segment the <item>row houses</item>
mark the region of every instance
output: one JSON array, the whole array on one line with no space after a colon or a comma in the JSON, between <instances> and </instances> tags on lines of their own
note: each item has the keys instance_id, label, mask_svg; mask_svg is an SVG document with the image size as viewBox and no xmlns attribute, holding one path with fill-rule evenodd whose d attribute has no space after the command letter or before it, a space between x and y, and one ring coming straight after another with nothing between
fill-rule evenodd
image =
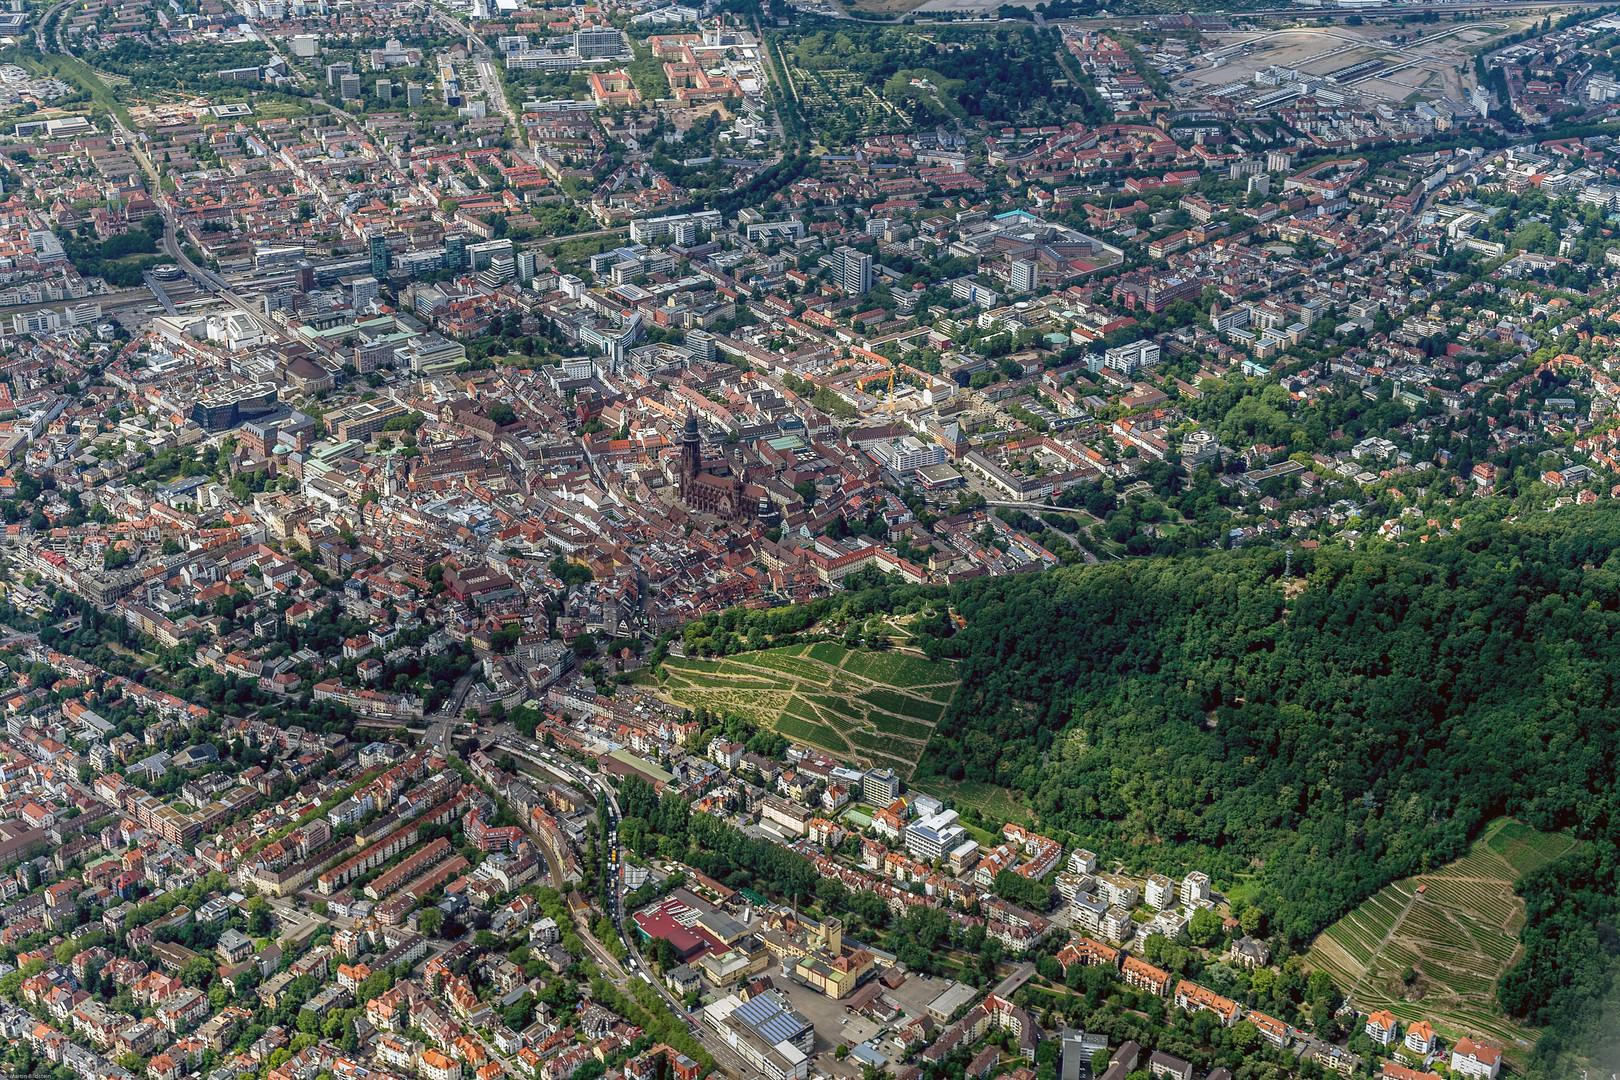
<instances>
[{"instance_id":1,"label":"row houses","mask_svg":"<svg viewBox=\"0 0 1620 1080\"><path fill-rule=\"evenodd\" d=\"M398 854L416 845L422 825L445 823L453 819L466 800L458 793L454 798L410 824L321 875L317 879L317 890L324 895L330 895L359 876L385 863Z\"/></svg>"}]
</instances>

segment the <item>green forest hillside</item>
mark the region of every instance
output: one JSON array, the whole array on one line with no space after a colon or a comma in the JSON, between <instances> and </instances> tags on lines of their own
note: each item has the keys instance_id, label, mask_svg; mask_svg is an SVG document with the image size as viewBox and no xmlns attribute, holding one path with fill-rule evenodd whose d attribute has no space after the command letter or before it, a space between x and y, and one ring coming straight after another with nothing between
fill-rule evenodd
<instances>
[{"instance_id":1,"label":"green forest hillside","mask_svg":"<svg viewBox=\"0 0 1620 1080\"><path fill-rule=\"evenodd\" d=\"M1292 599L1284 598L1282 552L1222 553L978 580L954 588L951 600L967 626L953 637L922 641L932 655L958 658L962 683L918 767L917 782L996 784L1017 791L1046 829L1080 836L1103 854L1168 872L1196 867L1238 884L1239 903L1263 910L1271 931L1298 946L1393 880L1430 870L1465 854L1484 823L1500 815L1594 841L1524 879L1526 955L1500 982L1499 1000L1517 1018L1550 1028L1538 1047L1538 1069L1549 1069L1573 1047L1606 1058L1620 1050L1617 1002L1620 806L1614 766L1620 746L1620 515L1591 509L1491 527L1420 548L1322 551L1293 564L1308 585Z\"/></svg>"}]
</instances>

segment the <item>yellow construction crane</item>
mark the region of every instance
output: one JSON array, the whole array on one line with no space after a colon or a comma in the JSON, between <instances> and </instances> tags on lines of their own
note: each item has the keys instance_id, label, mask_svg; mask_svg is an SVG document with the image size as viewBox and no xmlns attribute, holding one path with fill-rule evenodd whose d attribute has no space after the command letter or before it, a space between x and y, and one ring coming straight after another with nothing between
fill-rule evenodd
<instances>
[{"instance_id":1,"label":"yellow construction crane","mask_svg":"<svg viewBox=\"0 0 1620 1080\"><path fill-rule=\"evenodd\" d=\"M857 381L858 386L864 393L867 383L886 378L888 386L888 398L887 413L892 418L894 411L894 391L896 372L899 365L897 361L868 350L856 348L853 351L869 360L879 361L887 365L887 372L860 377Z\"/></svg>"},{"instance_id":2,"label":"yellow construction crane","mask_svg":"<svg viewBox=\"0 0 1620 1080\"><path fill-rule=\"evenodd\" d=\"M857 381L857 385L863 392L871 381L886 380L888 385L888 401L887 412L892 417L894 410L894 384L895 374L892 365L887 372L882 372L860 377Z\"/></svg>"}]
</instances>

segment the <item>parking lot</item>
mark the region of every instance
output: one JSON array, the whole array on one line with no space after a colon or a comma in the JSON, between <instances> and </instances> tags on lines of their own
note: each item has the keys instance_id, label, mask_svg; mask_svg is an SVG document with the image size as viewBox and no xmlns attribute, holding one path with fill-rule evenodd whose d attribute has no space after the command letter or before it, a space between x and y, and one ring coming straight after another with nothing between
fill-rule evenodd
<instances>
[{"instance_id":1,"label":"parking lot","mask_svg":"<svg viewBox=\"0 0 1620 1080\"><path fill-rule=\"evenodd\" d=\"M816 1033L815 1050L818 1054L831 1052L840 1043L858 1043L874 1036L882 1029L874 1022L850 1013L845 1009L844 1002L828 998L816 990L789 977L781 977L779 967L770 971L774 985L787 994L795 1009L802 1013L814 1026Z\"/></svg>"},{"instance_id":2,"label":"parking lot","mask_svg":"<svg viewBox=\"0 0 1620 1080\"><path fill-rule=\"evenodd\" d=\"M885 990L885 994L903 1008L908 1016L915 1017L926 1015L928 1004L938 997L952 984L950 980L935 978L919 973L910 973L899 987L893 990Z\"/></svg>"},{"instance_id":3,"label":"parking lot","mask_svg":"<svg viewBox=\"0 0 1620 1080\"><path fill-rule=\"evenodd\" d=\"M886 1034L890 1027L848 1011L844 1001L833 1000L790 977L783 977L776 966L769 971L775 986L786 994L794 1007L810 1021L815 1029L813 1071L828 1076L850 1080L861 1075L861 1063L852 1055L839 1060L833 1053L840 1044L856 1045ZM920 974L908 974L903 983L896 989L883 988L884 995L900 1007L908 1019L926 1015L928 1005L950 986L949 981ZM902 1049L885 1036L875 1046L876 1052L893 1061Z\"/></svg>"}]
</instances>

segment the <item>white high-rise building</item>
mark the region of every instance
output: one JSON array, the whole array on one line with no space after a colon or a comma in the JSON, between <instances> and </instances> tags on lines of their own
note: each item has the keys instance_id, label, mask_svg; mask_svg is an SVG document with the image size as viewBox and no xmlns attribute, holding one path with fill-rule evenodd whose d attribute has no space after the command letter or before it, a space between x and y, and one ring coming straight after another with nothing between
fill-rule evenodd
<instances>
[{"instance_id":1,"label":"white high-rise building","mask_svg":"<svg viewBox=\"0 0 1620 1080\"><path fill-rule=\"evenodd\" d=\"M838 281L845 292L855 295L863 295L872 289L873 260L871 256L848 246L842 246L835 250L838 257Z\"/></svg>"},{"instance_id":2,"label":"white high-rise building","mask_svg":"<svg viewBox=\"0 0 1620 1080\"><path fill-rule=\"evenodd\" d=\"M698 329L689 329L684 336L685 344L691 348L693 358L702 361L711 362L715 360L717 352L716 343L713 335Z\"/></svg>"},{"instance_id":3,"label":"white high-rise building","mask_svg":"<svg viewBox=\"0 0 1620 1080\"><path fill-rule=\"evenodd\" d=\"M1180 898L1183 904L1194 904L1204 901L1208 901L1210 897L1210 879L1204 873L1197 871L1192 871L1183 879L1180 889Z\"/></svg>"},{"instance_id":4,"label":"white high-rise building","mask_svg":"<svg viewBox=\"0 0 1620 1080\"><path fill-rule=\"evenodd\" d=\"M623 37L621 31L611 26L588 26L577 29L574 34L575 51L583 58L592 58L618 55L624 51Z\"/></svg>"},{"instance_id":5,"label":"white high-rise building","mask_svg":"<svg viewBox=\"0 0 1620 1080\"><path fill-rule=\"evenodd\" d=\"M1012 260L1010 267L1010 285L1013 292L1033 292L1037 287L1039 276L1039 264L1032 260L1020 260Z\"/></svg>"}]
</instances>

